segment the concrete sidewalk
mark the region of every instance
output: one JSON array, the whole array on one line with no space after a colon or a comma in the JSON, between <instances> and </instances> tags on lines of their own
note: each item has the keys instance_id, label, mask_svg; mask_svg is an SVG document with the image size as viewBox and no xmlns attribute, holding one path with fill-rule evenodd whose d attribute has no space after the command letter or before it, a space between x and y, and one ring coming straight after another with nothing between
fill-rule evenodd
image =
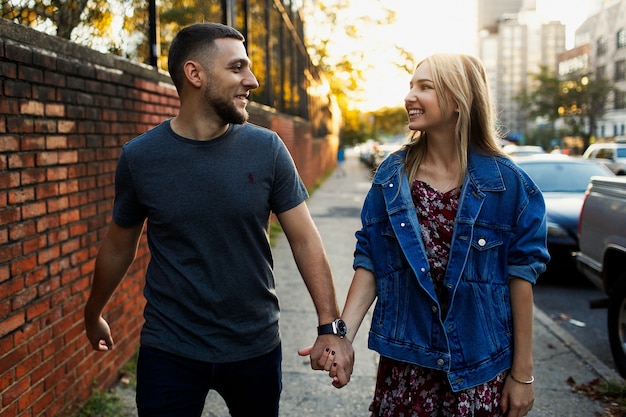
<instances>
[{"instance_id":1,"label":"concrete sidewalk","mask_svg":"<svg viewBox=\"0 0 626 417\"><path fill-rule=\"evenodd\" d=\"M317 321L314 307L297 269L285 237L280 235L273 249L274 253L277 292L281 303L281 331L283 343L283 393L281 399L281 417L366 417L374 388L377 363L377 354L367 349L367 338L370 316L366 317L354 342L356 357L355 369L350 384L339 390L333 387L327 374L311 370L307 360L298 356L297 350L311 344L315 341ZM602 406L584 395L572 392L568 379L578 384L588 383L596 378L619 380L619 376L596 358L540 310L536 308L534 332L535 381L536 401L530 417L565 416L594 416L603 414ZM353 273L351 265L355 242L354 232L360 227L359 212L370 183L369 170L359 162L356 156L348 153L345 165L346 176L331 175L309 200L309 208L323 238L334 274L340 307L342 307ZM211 391L202 417L229 417L228 411L218 395Z\"/></svg>"}]
</instances>

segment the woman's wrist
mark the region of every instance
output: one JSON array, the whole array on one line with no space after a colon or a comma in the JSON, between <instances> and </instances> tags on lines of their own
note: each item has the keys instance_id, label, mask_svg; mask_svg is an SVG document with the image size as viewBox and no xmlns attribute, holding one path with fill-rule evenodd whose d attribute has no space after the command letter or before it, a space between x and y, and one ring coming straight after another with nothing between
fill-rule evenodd
<instances>
[{"instance_id":1,"label":"woman's wrist","mask_svg":"<svg viewBox=\"0 0 626 417\"><path fill-rule=\"evenodd\" d=\"M516 378L511 372L509 375L512 380L520 384L528 385L532 384L535 380L534 376L531 375L531 376L529 380L523 380Z\"/></svg>"}]
</instances>

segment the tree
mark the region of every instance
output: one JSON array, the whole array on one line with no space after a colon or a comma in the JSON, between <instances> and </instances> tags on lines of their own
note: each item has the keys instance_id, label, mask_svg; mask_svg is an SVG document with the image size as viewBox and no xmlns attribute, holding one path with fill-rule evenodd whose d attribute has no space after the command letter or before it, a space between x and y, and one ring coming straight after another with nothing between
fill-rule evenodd
<instances>
[{"instance_id":1,"label":"tree","mask_svg":"<svg viewBox=\"0 0 626 417\"><path fill-rule=\"evenodd\" d=\"M122 48L114 39L112 24L115 15L111 9L110 1L104 0L0 0L0 17L7 19L19 24L35 28L49 34L73 41L77 43L114 53L119 53ZM116 4L119 10L125 11L132 0L117 0Z\"/></svg>"},{"instance_id":2,"label":"tree","mask_svg":"<svg viewBox=\"0 0 626 417\"><path fill-rule=\"evenodd\" d=\"M584 147L589 145L591 135L595 130L597 121L605 114L605 102L610 93L616 91L611 81L601 77L596 79L591 72L574 72L560 78L546 66L541 66L537 73L530 74L533 81L530 92L525 90L516 98L527 111L528 117L534 119L543 118L553 125L556 120L562 119L570 128L570 134L583 137Z\"/></svg>"},{"instance_id":3,"label":"tree","mask_svg":"<svg viewBox=\"0 0 626 417\"><path fill-rule=\"evenodd\" d=\"M618 92L612 82L605 78L594 78L591 73L572 73L562 82L563 88L562 93L567 99L565 100L566 106L559 109L559 113L563 115L571 124L575 133L579 133L583 137L584 149L588 147L591 136L596 129L597 121L602 118L606 111L605 102L610 93Z\"/></svg>"}]
</instances>

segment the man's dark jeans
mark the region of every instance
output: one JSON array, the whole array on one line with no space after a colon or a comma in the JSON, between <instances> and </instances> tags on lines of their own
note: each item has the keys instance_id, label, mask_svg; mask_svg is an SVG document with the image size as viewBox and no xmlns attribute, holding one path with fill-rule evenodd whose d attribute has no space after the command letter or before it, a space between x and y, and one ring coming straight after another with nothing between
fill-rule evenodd
<instances>
[{"instance_id":1,"label":"man's dark jeans","mask_svg":"<svg viewBox=\"0 0 626 417\"><path fill-rule=\"evenodd\" d=\"M137 404L139 417L201 417L206 397L210 389L216 390L224 399L232 417L277 417L282 386L281 375L282 350L280 344L276 349L265 355L244 361L225 363L210 363L188 359L153 348L144 346L140 348L137 367Z\"/></svg>"}]
</instances>

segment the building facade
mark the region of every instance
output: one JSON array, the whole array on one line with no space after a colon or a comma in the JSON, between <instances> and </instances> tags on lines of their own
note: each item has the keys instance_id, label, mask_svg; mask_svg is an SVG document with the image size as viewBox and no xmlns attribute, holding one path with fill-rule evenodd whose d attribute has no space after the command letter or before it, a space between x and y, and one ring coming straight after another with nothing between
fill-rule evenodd
<instances>
[{"instance_id":1,"label":"building facade","mask_svg":"<svg viewBox=\"0 0 626 417\"><path fill-rule=\"evenodd\" d=\"M535 127L534 122L529 122L527 113L517 98L529 88L532 78L530 74L538 72L541 65L557 69L557 55L565 49L565 27L562 23L548 20L536 11L535 1L524 1L520 10L498 16L494 31L483 30L480 34L479 45L480 56L486 66L493 95L497 102L498 115L503 133L509 140L524 142L526 133ZM484 11L479 10L479 15Z\"/></svg>"},{"instance_id":2,"label":"building facade","mask_svg":"<svg viewBox=\"0 0 626 417\"><path fill-rule=\"evenodd\" d=\"M601 10L596 14L588 18L576 31L576 42L578 46L587 44L589 52L589 69L593 76L599 78L606 78L613 83L615 90L607 97L602 118L596 122L595 130L591 133L591 140L607 141L614 140L617 136L626 136L626 0L604 1Z\"/></svg>"}]
</instances>

